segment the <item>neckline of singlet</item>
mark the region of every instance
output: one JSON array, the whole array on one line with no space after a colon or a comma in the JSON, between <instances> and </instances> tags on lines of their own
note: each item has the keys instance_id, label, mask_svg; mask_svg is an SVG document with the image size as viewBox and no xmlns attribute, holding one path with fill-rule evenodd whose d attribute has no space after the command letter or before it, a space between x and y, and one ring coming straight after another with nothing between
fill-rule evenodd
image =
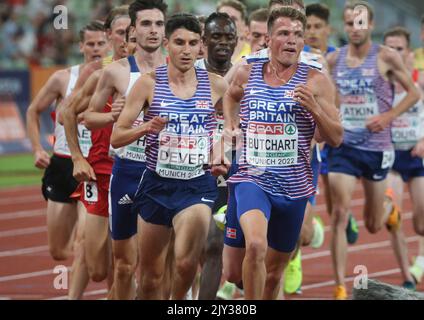
<instances>
[{"instance_id":1,"label":"neckline of singlet","mask_svg":"<svg viewBox=\"0 0 424 320\"><path fill-rule=\"evenodd\" d=\"M270 62L268 61L264 62L260 62L253 65L252 76L258 76L259 74L261 81L261 85L265 86L269 89L271 90L282 89L286 87L287 86L293 86L292 82L299 81L303 81L302 77L307 77L307 72L305 76L305 73L307 65L301 62L296 63L298 64L298 65L296 70L290 78L288 82L279 86L275 87L270 85L265 81L264 76L263 69L266 63Z\"/></svg>"},{"instance_id":2,"label":"neckline of singlet","mask_svg":"<svg viewBox=\"0 0 424 320\"><path fill-rule=\"evenodd\" d=\"M346 60L348 52L349 45L342 47L338 58L339 62L339 65L345 69L350 70L355 70L360 69L367 66L368 64L373 63L373 61L378 53L380 46L379 44L372 43L372 45L369 51L367 56L361 64L355 67L351 67L347 64Z\"/></svg>"},{"instance_id":3,"label":"neckline of singlet","mask_svg":"<svg viewBox=\"0 0 424 320\"><path fill-rule=\"evenodd\" d=\"M203 85L207 91L208 89L208 95L211 96L210 87L209 77L207 71L194 66L197 83L196 90L193 96L186 99L181 98L175 95L171 88L169 84L168 71L168 65L164 65L156 68L156 83L159 85L164 85L165 89L170 96L170 98L176 99L182 102L188 103L195 99L199 95L200 89Z\"/></svg>"}]
</instances>

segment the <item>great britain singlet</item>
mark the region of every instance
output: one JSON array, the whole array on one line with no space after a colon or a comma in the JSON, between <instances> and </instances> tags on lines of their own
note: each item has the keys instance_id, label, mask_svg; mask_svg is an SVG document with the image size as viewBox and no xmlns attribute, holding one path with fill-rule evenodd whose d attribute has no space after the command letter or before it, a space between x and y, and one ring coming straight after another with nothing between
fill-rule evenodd
<instances>
[{"instance_id":1,"label":"great britain singlet","mask_svg":"<svg viewBox=\"0 0 424 320\"><path fill-rule=\"evenodd\" d=\"M336 64L332 75L335 81L340 97L340 109L344 131L344 144L359 149L369 151L379 151L381 152L393 150L390 126L375 134L366 128L366 122L371 117L388 111L392 108L394 95L393 85L384 79L380 74L377 63L380 46L377 44L373 44L368 55L363 63L358 67L352 68L347 65L346 61L348 50L348 46L342 47L338 56Z\"/></svg>"},{"instance_id":2,"label":"great britain singlet","mask_svg":"<svg viewBox=\"0 0 424 320\"><path fill-rule=\"evenodd\" d=\"M297 102L293 100L295 86L299 84L306 84L309 71L312 67L300 62L297 70L288 83L279 87L273 87L266 84L263 78L263 69L265 62L259 62L253 64L249 79L245 91L244 96L240 104L240 123L243 134L243 148L238 172L231 177L228 182L232 183L249 182L254 183L267 192L273 195L279 195L294 199L306 198L314 194L315 190L312 180L313 175L310 163L310 148L315 129L315 122L313 116Z\"/></svg>"},{"instance_id":3,"label":"great britain singlet","mask_svg":"<svg viewBox=\"0 0 424 320\"><path fill-rule=\"evenodd\" d=\"M54 133L55 137L54 150L54 154L64 157L70 157L71 153L69 149L65 133L64 126L58 122L58 114L55 114L55 128ZM81 151L84 157L87 157L91 146L91 133L84 125L78 124L78 140ZM65 98L69 96L72 92L75 86L79 76L80 65L70 67L70 76L65 96Z\"/></svg>"},{"instance_id":4,"label":"great britain singlet","mask_svg":"<svg viewBox=\"0 0 424 320\"><path fill-rule=\"evenodd\" d=\"M209 77L207 71L195 67L198 84L194 96L188 99L180 99L173 94L169 86L168 71L168 66L162 66L156 69L156 80L154 98L148 112L143 120L149 121L156 116L168 118L167 126L158 134L148 134L146 144L147 168L162 177L175 179L188 180L204 175L204 165L208 165L214 131L216 127L215 111L212 101Z\"/></svg>"}]
</instances>

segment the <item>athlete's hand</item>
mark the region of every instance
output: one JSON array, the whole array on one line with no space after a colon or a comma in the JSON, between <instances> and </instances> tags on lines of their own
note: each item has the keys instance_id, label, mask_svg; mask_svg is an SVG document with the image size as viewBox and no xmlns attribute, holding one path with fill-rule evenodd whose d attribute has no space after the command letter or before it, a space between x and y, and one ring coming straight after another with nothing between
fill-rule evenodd
<instances>
[{"instance_id":1,"label":"athlete's hand","mask_svg":"<svg viewBox=\"0 0 424 320\"><path fill-rule=\"evenodd\" d=\"M157 116L151 120L147 122L142 125L146 131L147 133L158 134L164 129L169 119Z\"/></svg>"},{"instance_id":2,"label":"athlete's hand","mask_svg":"<svg viewBox=\"0 0 424 320\"><path fill-rule=\"evenodd\" d=\"M39 151L35 151L34 157L35 159L34 163L35 167L39 168L40 169L44 169L48 167L50 163L50 157L46 151L44 150L37 150Z\"/></svg>"},{"instance_id":3,"label":"athlete's hand","mask_svg":"<svg viewBox=\"0 0 424 320\"><path fill-rule=\"evenodd\" d=\"M114 120L114 122L116 122L124 107L125 103L125 97L123 96L121 96L114 101L111 108L111 114Z\"/></svg>"},{"instance_id":4,"label":"athlete's hand","mask_svg":"<svg viewBox=\"0 0 424 320\"><path fill-rule=\"evenodd\" d=\"M79 124L83 124L84 126L84 112L77 115L77 123Z\"/></svg>"},{"instance_id":5,"label":"athlete's hand","mask_svg":"<svg viewBox=\"0 0 424 320\"><path fill-rule=\"evenodd\" d=\"M424 139L421 139L413 149L411 152L411 155L415 157L417 157L424 158Z\"/></svg>"},{"instance_id":6,"label":"athlete's hand","mask_svg":"<svg viewBox=\"0 0 424 320\"><path fill-rule=\"evenodd\" d=\"M386 112L375 116L373 116L367 119L366 124L367 129L375 133L383 131L386 128L391 124L394 119L393 118L392 114L390 112Z\"/></svg>"},{"instance_id":7,"label":"athlete's hand","mask_svg":"<svg viewBox=\"0 0 424 320\"><path fill-rule=\"evenodd\" d=\"M86 181L96 181L96 176L93 169L84 157L79 159L74 161L73 175L75 179L79 182Z\"/></svg>"},{"instance_id":8,"label":"athlete's hand","mask_svg":"<svg viewBox=\"0 0 424 320\"><path fill-rule=\"evenodd\" d=\"M314 95L310 88L306 85L302 84L295 86L294 95L294 100L298 102L301 106L305 107L310 113L317 111L320 107L316 100Z\"/></svg>"}]
</instances>

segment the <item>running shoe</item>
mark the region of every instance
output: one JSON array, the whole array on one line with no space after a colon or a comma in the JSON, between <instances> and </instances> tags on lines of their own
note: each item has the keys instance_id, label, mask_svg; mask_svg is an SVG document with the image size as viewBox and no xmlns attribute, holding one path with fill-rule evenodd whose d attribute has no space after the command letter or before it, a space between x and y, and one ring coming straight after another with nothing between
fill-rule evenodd
<instances>
[{"instance_id":1,"label":"running shoe","mask_svg":"<svg viewBox=\"0 0 424 320\"><path fill-rule=\"evenodd\" d=\"M232 300L233 298L233 296L236 290L236 285L227 281L221 286L221 287L217 293L217 299L224 300Z\"/></svg>"},{"instance_id":2,"label":"running shoe","mask_svg":"<svg viewBox=\"0 0 424 320\"><path fill-rule=\"evenodd\" d=\"M359 230L357 222L355 218L351 212L349 215L349 217L348 224L346 228L346 234L347 242L352 245L356 243L358 239L359 235Z\"/></svg>"},{"instance_id":3,"label":"running shoe","mask_svg":"<svg viewBox=\"0 0 424 320\"><path fill-rule=\"evenodd\" d=\"M387 221L386 222L386 228L390 231L399 229L399 228L401 224L401 213L395 201L394 193L392 189L391 190L390 188L386 190L386 196L391 202L392 208L389 216Z\"/></svg>"},{"instance_id":4,"label":"running shoe","mask_svg":"<svg viewBox=\"0 0 424 320\"><path fill-rule=\"evenodd\" d=\"M414 282L408 281L404 281L404 284L403 282L402 287L408 290L412 291L416 291L416 286Z\"/></svg>"},{"instance_id":5,"label":"running shoe","mask_svg":"<svg viewBox=\"0 0 424 320\"><path fill-rule=\"evenodd\" d=\"M324 231L324 225L320 216L314 216L313 221L313 227L314 231L313 238L312 238L310 246L315 249L317 249L321 247L324 241L325 232Z\"/></svg>"},{"instance_id":6,"label":"running shoe","mask_svg":"<svg viewBox=\"0 0 424 320\"><path fill-rule=\"evenodd\" d=\"M294 294L300 289L302 282L303 275L302 274L301 252L300 248L295 258L291 260L285 269L284 274L284 292L288 294Z\"/></svg>"},{"instance_id":7,"label":"running shoe","mask_svg":"<svg viewBox=\"0 0 424 320\"><path fill-rule=\"evenodd\" d=\"M347 298L347 292L345 286L340 285L336 287L334 291L334 298L337 300L346 300Z\"/></svg>"},{"instance_id":8,"label":"running shoe","mask_svg":"<svg viewBox=\"0 0 424 320\"><path fill-rule=\"evenodd\" d=\"M409 270L416 283L421 283L421 282L424 272L423 268L416 263L416 260L415 260L413 265L409 268Z\"/></svg>"},{"instance_id":9,"label":"running shoe","mask_svg":"<svg viewBox=\"0 0 424 320\"><path fill-rule=\"evenodd\" d=\"M223 231L225 230L226 218L227 205L225 205L219 209L213 216L215 222L218 228Z\"/></svg>"}]
</instances>

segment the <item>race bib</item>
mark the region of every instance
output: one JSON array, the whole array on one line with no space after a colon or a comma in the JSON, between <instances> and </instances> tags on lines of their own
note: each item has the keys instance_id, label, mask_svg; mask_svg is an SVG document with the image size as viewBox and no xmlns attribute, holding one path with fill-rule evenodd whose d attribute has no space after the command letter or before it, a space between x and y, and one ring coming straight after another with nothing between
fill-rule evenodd
<instances>
[{"instance_id":1,"label":"race bib","mask_svg":"<svg viewBox=\"0 0 424 320\"><path fill-rule=\"evenodd\" d=\"M419 117L410 116L406 113L405 116L400 117L393 121L392 126L392 139L397 149L407 150L415 146L421 136L420 119Z\"/></svg>"},{"instance_id":2,"label":"race bib","mask_svg":"<svg viewBox=\"0 0 424 320\"><path fill-rule=\"evenodd\" d=\"M294 165L298 163L298 131L296 123L268 123L250 122L247 129L246 154L246 158L248 163L254 166L263 167L277 167Z\"/></svg>"},{"instance_id":3,"label":"race bib","mask_svg":"<svg viewBox=\"0 0 424 320\"><path fill-rule=\"evenodd\" d=\"M85 158L88 157L89 151L92 145L91 136L91 131L89 131L86 127L82 125L78 125L78 140L80 148L82 153Z\"/></svg>"},{"instance_id":4,"label":"race bib","mask_svg":"<svg viewBox=\"0 0 424 320\"><path fill-rule=\"evenodd\" d=\"M213 142L214 144L218 142L221 139L224 128L224 120L223 115L217 115L216 118L217 122L217 126L213 134Z\"/></svg>"},{"instance_id":5,"label":"race bib","mask_svg":"<svg viewBox=\"0 0 424 320\"><path fill-rule=\"evenodd\" d=\"M116 153L120 158L140 162L146 162L146 155L145 151L146 145L146 136L144 136L126 146L118 149L117 148ZM142 116L139 116L137 120L133 123L133 127L135 127L139 126L143 123Z\"/></svg>"},{"instance_id":6,"label":"race bib","mask_svg":"<svg viewBox=\"0 0 424 320\"><path fill-rule=\"evenodd\" d=\"M91 182L84 182L84 200L88 202L97 202L98 200L98 192L97 183L93 181Z\"/></svg>"},{"instance_id":7,"label":"race bib","mask_svg":"<svg viewBox=\"0 0 424 320\"><path fill-rule=\"evenodd\" d=\"M376 97L372 95L368 95L364 96L344 96L341 106L342 121L344 129L366 129L366 121L371 117L379 114L379 110L377 102Z\"/></svg>"},{"instance_id":8,"label":"race bib","mask_svg":"<svg viewBox=\"0 0 424 320\"><path fill-rule=\"evenodd\" d=\"M392 151L384 151L383 154L383 158L381 168L384 169L389 169L393 166L395 159L395 154L394 150L390 150Z\"/></svg>"},{"instance_id":9,"label":"race bib","mask_svg":"<svg viewBox=\"0 0 424 320\"><path fill-rule=\"evenodd\" d=\"M209 137L206 135L181 135L171 134L167 132L161 132L159 136L159 146L156 171L161 177L188 180L205 174L202 166L209 163Z\"/></svg>"}]
</instances>

